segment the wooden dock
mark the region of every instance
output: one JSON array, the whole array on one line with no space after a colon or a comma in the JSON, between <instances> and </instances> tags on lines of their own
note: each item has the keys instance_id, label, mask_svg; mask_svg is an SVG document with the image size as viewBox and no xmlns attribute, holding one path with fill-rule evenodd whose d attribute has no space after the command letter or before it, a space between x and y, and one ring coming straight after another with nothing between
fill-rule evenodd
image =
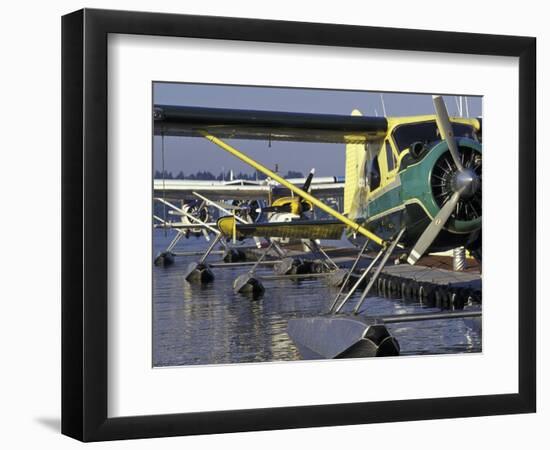
<instances>
[{"instance_id":1,"label":"wooden dock","mask_svg":"<svg viewBox=\"0 0 550 450\"><path fill-rule=\"evenodd\" d=\"M396 276L400 278L414 280L418 282L429 282L437 285L469 288L481 290L481 274L474 272L458 272L441 268L418 265L398 264L400 265L389 265L384 268L382 272L386 274Z\"/></svg>"}]
</instances>

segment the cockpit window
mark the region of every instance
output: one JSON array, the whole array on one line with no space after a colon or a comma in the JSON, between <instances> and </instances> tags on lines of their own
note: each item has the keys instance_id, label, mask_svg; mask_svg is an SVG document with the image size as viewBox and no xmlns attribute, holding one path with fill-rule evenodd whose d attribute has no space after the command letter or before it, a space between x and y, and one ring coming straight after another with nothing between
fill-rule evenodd
<instances>
[{"instance_id":1,"label":"cockpit window","mask_svg":"<svg viewBox=\"0 0 550 450\"><path fill-rule=\"evenodd\" d=\"M420 122L419 123L405 124L397 126L393 132L393 138L400 154L404 150L410 147L413 142L422 142L427 144L441 139L439 133L435 119L434 121ZM453 130L455 137L466 137L471 139L475 139L475 133L472 126L458 123L452 123Z\"/></svg>"},{"instance_id":2,"label":"cockpit window","mask_svg":"<svg viewBox=\"0 0 550 450\"><path fill-rule=\"evenodd\" d=\"M388 172L392 171L395 167L395 162L393 152L390 143L386 139L385 145L385 149L387 161L387 168Z\"/></svg>"},{"instance_id":3,"label":"cockpit window","mask_svg":"<svg viewBox=\"0 0 550 450\"><path fill-rule=\"evenodd\" d=\"M370 191L373 191L379 187L381 179L380 170L377 156L370 160L366 162L366 169L365 173L366 177L366 181Z\"/></svg>"}]
</instances>

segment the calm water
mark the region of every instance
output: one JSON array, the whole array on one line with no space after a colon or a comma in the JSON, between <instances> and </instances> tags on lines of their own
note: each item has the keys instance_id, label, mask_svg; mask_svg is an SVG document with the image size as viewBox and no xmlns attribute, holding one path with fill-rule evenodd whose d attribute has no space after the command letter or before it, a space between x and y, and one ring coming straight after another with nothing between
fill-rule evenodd
<instances>
[{"instance_id":1,"label":"calm water","mask_svg":"<svg viewBox=\"0 0 550 450\"><path fill-rule=\"evenodd\" d=\"M316 315L327 310L337 292L334 288L328 286L323 279L298 280L262 280L266 291L262 298L255 300L232 292L232 282L237 276L247 271L249 267L213 269L216 278L213 283L203 286L186 283L183 276L187 264L200 258L199 257L177 257L174 265L166 268L153 266L153 366L160 366L300 360L300 355L286 332L286 325L289 318L311 314ZM456 319L389 325L390 332L399 340L402 355L477 352L481 351L480 320ZM376 297L368 297L364 305L368 313L374 315L437 311L401 301ZM165 236L163 230L156 230L154 236L154 254L166 248L172 237L171 232ZM197 239L192 237L179 246L178 251L203 250L207 244L203 238ZM271 269L267 267L257 270L258 274L272 275ZM208 261L215 262L220 261L220 255L212 255Z\"/></svg>"}]
</instances>

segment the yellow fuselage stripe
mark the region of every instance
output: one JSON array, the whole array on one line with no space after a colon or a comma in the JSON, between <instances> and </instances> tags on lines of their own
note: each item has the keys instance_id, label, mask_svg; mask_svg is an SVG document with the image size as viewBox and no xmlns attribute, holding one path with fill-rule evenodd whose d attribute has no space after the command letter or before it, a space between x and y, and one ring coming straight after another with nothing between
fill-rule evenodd
<instances>
[{"instance_id":1,"label":"yellow fuselage stripe","mask_svg":"<svg viewBox=\"0 0 550 450\"><path fill-rule=\"evenodd\" d=\"M386 246L385 241L359 224L339 213L311 195L292 184L282 177L257 162L235 148L216 137L204 131L199 131L204 137L247 164L279 183L315 206L329 214L346 225L357 233L361 234L381 246Z\"/></svg>"}]
</instances>

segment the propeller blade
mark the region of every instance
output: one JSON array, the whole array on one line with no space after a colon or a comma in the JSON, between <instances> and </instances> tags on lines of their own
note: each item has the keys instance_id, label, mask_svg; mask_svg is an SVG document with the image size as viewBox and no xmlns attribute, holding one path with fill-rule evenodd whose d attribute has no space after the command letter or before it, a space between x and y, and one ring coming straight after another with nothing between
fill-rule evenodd
<instances>
[{"instance_id":1,"label":"propeller blade","mask_svg":"<svg viewBox=\"0 0 550 450\"><path fill-rule=\"evenodd\" d=\"M464 170L457 147L452 126L450 122L446 106L442 97L438 95L433 95L433 101L436 113L436 118L437 126L439 130L441 138L446 141L450 152L454 162L460 172Z\"/></svg>"},{"instance_id":2,"label":"propeller blade","mask_svg":"<svg viewBox=\"0 0 550 450\"><path fill-rule=\"evenodd\" d=\"M283 204L285 205L277 206L267 206L265 207L260 209L261 212L265 212L269 213L273 212L274 213L291 212L291 205L289 204Z\"/></svg>"},{"instance_id":3,"label":"propeller blade","mask_svg":"<svg viewBox=\"0 0 550 450\"><path fill-rule=\"evenodd\" d=\"M433 242L449 218L456 206L460 198L461 190L453 194L451 198L447 201L420 237L413 249L411 251L407 260L409 264L414 265L426 251Z\"/></svg>"},{"instance_id":4,"label":"propeller blade","mask_svg":"<svg viewBox=\"0 0 550 450\"><path fill-rule=\"evenodd\" d=\"M305 192L309 192L310 186L315 173L315 168L312 168L302 188L303 191Z\"/></svg>"},{"instance_id":5,"label":"propeller blade","mask_svg":"<svg viewBox=\"0 0 550 450\"><path fill-rule=\"evenodd\" d=\"M228 210L235 211L240 211L247 210L250 208L247 206L240 206L228 204L221 204L213 202L217 206L223 207L224 208Z\"/></svg>"}]
</instances>

